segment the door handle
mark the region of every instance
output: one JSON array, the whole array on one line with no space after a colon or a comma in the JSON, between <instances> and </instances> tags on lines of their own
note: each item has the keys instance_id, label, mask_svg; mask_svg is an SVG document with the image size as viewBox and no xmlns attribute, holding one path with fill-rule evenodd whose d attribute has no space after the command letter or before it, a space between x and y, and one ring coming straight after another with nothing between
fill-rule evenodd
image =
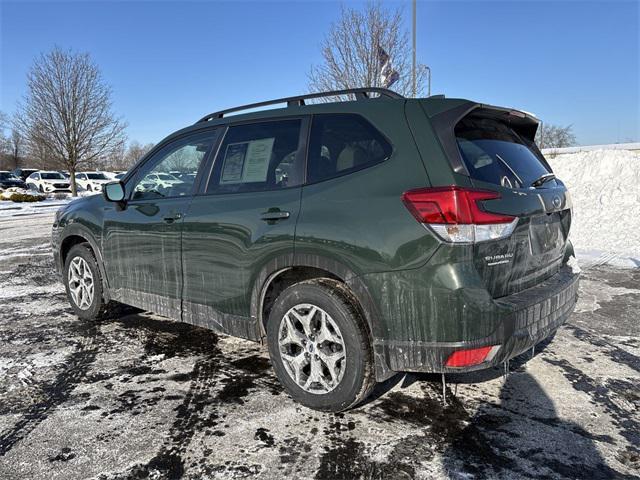
<instances>
[{"instance_id":1,"label":"door handle","mask_svg":"<svg viewBox=\"0 0 640 480\"><path fill-rule=\"evenodd\" d=\"M290 212L286 211L275 210L273 211L268 211L261 214L261 219L265 221L271 222L286 219L290 217Z\"/></svg>"},{"instance_id":2,"label":"door handle","mask_svg":"<svg viewBox=\"0 0 640 480\"><path fill-rule=\"evenodd\" d=\"M176 214L171 214L162 218L165 223L173 223L173 222L182 218L182 214L180 213L174 213Z\"/></svg>"}]
</instances>

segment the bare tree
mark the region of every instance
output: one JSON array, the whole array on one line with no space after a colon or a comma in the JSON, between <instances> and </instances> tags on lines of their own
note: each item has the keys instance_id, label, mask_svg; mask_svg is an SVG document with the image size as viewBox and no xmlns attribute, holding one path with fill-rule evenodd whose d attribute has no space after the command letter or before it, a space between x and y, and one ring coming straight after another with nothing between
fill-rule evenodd
<instances>
[{"instance_id":1,"label":"bare tree","mask_svg":"<svg viewBox=\"0 0 640 480\"><path fill-rule=\"evenodd\" d=\"M148 143L143 145L137 141L132 141L129 145L123 159L122 169L128 169L130 168L153 148L154 144Z\"/></svg>"},{"instance_id":2,"label":"bare tree","mask_svg":"<svg viewBox=\"0 0 640 480\"><path fill-rule=\"evenodd\" d=\"M105 83L97 66L86 53L76 53L56 48L36 59L27 77L28 91L23 103L19 105L19 115L21 130L30 143L34 142L52 155L52 159L61 163L70 173L73 196L77 195L75 173L78 169L107 157L125 141L125 124L112 114L111 90Z\"/></svg>"},{"instance_id":3,"label":"bare tree","mask_svg":"<svg viewBox=\"0 0 640 480\"><path fill-rule=\"evenodd\" d=\"M337 22L333 23L321 46L322 63L312 67L308 77L310 90L316 92L363 87L383 87L381 75L382 63L378 52L380 47L388 54L394 70L398 72L399 78L391 88L401 94L407 96L412 96L412 71L411 48L408 35L402 21L402 9L387 10L378 2L371 2L366 4L362 11L343 5L340 18ZM418 63L416 71L418 96L424 93L427 67Z\"/></svg>"},{"instance_id":4,"label":"bare tree","mask_svg":"<svg viewBox=\"0 0 640 480\"><path fill-rule=\"evenodd\" d=\"M20 160L23 156L24 140L22 134L17 126L14 126L11 131L11 133L7 141L8 145L8 152L11 160L11 164L14 169L20 167Z\"/></svg>"},{"instance_id":5,"label":"bare tree","mask_svg":"<svg viewBox=\"0 0 640 480\"><path fill-rule=\"evenodd\" d=\"M547 148L561 148L574 146L576 143L576 139L572 125L564 126L564 127L556 125L542 123L539 127L535 139L536 143L540 149Z\"/></svg>"},{"instance_id":6,"label":"bare tree","mask_svg":"<svg viewBox=\"0 0 640 480\"><path fill-rule=\"evenodd\" d=\"M5 167L5 163L8 163L7 155L8 149L8 141L5 135L5 130L8 124L8 117L4 112L0 111L0 169Z\"/></svg>"}]
</instances>

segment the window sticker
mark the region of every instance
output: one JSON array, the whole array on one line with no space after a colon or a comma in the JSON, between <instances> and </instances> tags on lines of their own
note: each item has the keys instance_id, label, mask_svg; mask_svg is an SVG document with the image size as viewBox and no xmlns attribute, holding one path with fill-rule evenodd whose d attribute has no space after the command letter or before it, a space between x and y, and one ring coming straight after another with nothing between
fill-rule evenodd
<instances>
[{"instance_id":1,"label":"window sticker","mask_svg":"<svg viewBox=\"0 0 640 480\"><path fill-rule=\"evenodd\" d=\"M275 137L251 141L247 150L246 163L243 172L242 180L247 183L252 182L266 182L267 179L268 169L271 158Z\"/></svg>"},{"instance_id":2,"label":"window sticker","mask_svg":"<svg viewBox=\"0 0 640 480\"><path fill-rule=\"evenodd\" d=\"M221 184L233 184L242 182L242 175L247 149L249 142L245 142L241 143L228 144L225 154L222 175L220 181Z\"/></svg>"},{"instance_id":3,"label":"window sticker","mask_svg":"<svg viewBox=\"0 0 640 480\"><path fill-rule=\"evenodd\" d=\"M220 184L230 184L260 182L266 182L268 173L268 169L275 140L275 137L230 144L227 147L225 154Z\"/></svg>"}]
</instances>

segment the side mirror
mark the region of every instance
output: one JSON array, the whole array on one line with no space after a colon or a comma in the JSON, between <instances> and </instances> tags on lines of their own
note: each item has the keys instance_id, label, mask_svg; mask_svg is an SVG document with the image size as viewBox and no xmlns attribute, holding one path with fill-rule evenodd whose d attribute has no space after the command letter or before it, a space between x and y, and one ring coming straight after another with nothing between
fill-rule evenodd
<instances>
[{"instance_id":1,"label":"side mirror","mask_svg":"<svg viewBox=\"0 0 640 480\"><path fill-rule=\"evenodd\" d=\"M103 194L106 200L112 202L124 202L125 198L125 190L123 184L119 181L115 182L106 183L103 189Z\"/></svg>"}]
</instances>

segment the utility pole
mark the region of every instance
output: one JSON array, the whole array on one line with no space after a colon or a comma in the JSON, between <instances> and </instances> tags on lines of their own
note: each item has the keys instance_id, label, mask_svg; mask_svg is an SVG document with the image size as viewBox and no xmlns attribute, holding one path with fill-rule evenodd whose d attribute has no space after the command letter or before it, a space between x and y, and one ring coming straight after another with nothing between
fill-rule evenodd
<instances>
[{"instance_id":1,"label":"utility pole","mask_svg":"<svg viewBox=\"0 0 640 480\"><path fill-rule=\"evenodd\" d=\"M417 95L416 74L416 20L417 0L412 0L412 49L412 90L414 99Z\"/></svg>"}]
</instances>

